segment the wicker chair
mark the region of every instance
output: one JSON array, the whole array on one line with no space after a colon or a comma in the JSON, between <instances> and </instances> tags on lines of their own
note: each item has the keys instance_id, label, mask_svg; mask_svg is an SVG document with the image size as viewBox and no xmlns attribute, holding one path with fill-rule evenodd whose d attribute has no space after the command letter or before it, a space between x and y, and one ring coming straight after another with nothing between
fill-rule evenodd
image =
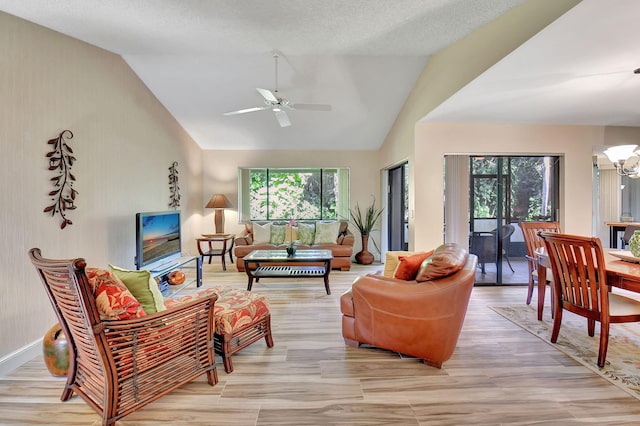
<instances>
[{"instance_id":1,"label":"wicker chair","mask_svg":"<svg viewBox=\"0 0 640 426\"><path fill-rule=\"evenodd\" d=\"M61 401L68 401L75 392L101 415L103 425L111 425L123 417L202 375L206 374L209 385L214 386L218 380L214 354L214 322L213 309L217 296L198 299L165 311L134 319L102 321L85 270L86 264L84 259L52 260L42 258L40 249L34 248L29 253L32 263L37 269L70 346L70 365L66 384L61 396Z\"/></svg>"}]
</instances>

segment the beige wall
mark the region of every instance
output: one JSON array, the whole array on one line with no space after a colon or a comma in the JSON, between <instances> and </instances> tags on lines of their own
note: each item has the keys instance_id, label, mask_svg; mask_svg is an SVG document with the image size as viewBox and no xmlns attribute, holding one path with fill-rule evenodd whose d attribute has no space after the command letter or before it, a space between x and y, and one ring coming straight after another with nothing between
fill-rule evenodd
<instances>
[{"instance_id":1,"label":"beige wall","mask_svg":"<svg viewBox=\"0 0 640 426\"><path fill-rule=\"evenodd\" d=\"M192 240L195 230L199 231L202 207L200 150L119 56L0 12L0 171L3 180L0 191L1 227L0 286L0 358L37 341L56 320L43 288L27 256L28 248L40 246L44 255L56 258L85 257L90 266L105 266L110 262L132 268L135 251L135 213L139 211L167 210L169 201L168 168L174 160L179 162L180 182L185 238ZM58 217L53 218L42 212L49 202L48 192L53 190L45 154L50 148L46 141L56 136L64 129L72 130L75 136L70 142L77 160L72 170L76 177L77 209L68 214L74 224L61 231Z\"/></svg>"},{"instance_id":2,"label":"beige wall","mask_svg":"<svg viewBox=\"0 0 640 426\"><path fill-rule=\"evenodd\" d=\"M205 165L203 184L205 189L201 202L204 206L213 193L221 192L225 194L232 202L236 208L225 212L225 231L239 233L244 225L238 223L238 215L237 211L238 193L237 182L238 168L257 167L341 167L350 169L350 206L355 206L356 202L362 207L368 206L375 196L378 206L381 199L380 190L380 172L377 168L378 156L378 151L344 151L338 152L326 151L210 151L203 151L203 161ZM206 215L203 222L203 232L213 232L213 211L205 211ZM354 253L360 250L361 243L357 237ZM369 249L378 259L378 254L371 244ZM374 237L378 242L381 236L377 232ZM357 231L353 233L358 236Z\"/></svg>"},{"instance_id":3,"label":"beige wall","mask_svg":"<svg viewBox=\"0 0 640 426\"><path fill-rule=\"evenodd\" d=\"M604 128L587 126L492 125L486 124L421 124L416 127L415 156L421 159L419 168L414 171L416 183L415 208L415 247L419 249L433 247L443 241L444 182L443 173L444 155L463 154L498 154L511 155L515 154L536 155L546 154L562 156L561 169L560 219L565 232L592 235L592 154L594 146L604 143ZM469 226L466 222L457 224L458 227Z\"/></svg>"},{"instance_id":4,"label":"beige wall","mask_svg":"<svg viewBox=\"0 0 640 426\"><path fill-rule=\"evenodd\" d=\"M423 158L417 155L415 125L431 111L475 78L578 3L581 0L529 0L492 21L430 58L387 136L380 150L379 165L381 169L387 168L391 165L407 160L409 165L409 208L411 213L409 220L409 247L413 249L417 223L423 219L418 214L418 209L415 203L419 196L416 191L421 191L425 183L418 180L414 172L420 168L425 173ZM433 178L441 180L441 175L432 170ZM442 160L436 169L442 171Z\"/></svg>"}]
</instances>

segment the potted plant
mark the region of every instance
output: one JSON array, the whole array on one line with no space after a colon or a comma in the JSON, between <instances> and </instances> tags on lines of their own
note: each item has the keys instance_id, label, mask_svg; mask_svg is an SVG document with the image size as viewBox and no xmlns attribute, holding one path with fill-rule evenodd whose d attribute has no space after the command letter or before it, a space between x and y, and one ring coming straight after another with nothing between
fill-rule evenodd
<instances>
[{"instance_id":1,"label":"potted plant","mask_svg":"<svg viewBox=\"0 0 640 426\"><path fill-rule=\"evenodd\" d=\"M375 207L375 198L372 204L363 212L360 208L358 203L356 203L356 207L350 211L351 218L353 223L358 229L361 235L362 241L362 250L355 255L355 259L357 263L367 265L372 263L374 259L373 254L368 251L368 244L370 232L373 230L383 210Z\"/></svg>"}]
</instances>

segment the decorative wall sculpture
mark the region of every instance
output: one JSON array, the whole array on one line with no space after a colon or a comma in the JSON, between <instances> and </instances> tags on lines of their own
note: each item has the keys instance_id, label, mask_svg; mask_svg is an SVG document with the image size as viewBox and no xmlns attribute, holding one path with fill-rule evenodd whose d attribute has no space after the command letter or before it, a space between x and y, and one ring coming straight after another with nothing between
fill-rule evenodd
<instances>
[{"instance_id":1,"label":"decorative wall sculpture","mask_svg":"<svg viewBox=\"0 0 640 426\"><path fill-rule=\"evenodd\" d=\"M78 193L73 187L76 177L71 173L71 169L76 159L73 155L73 150L66 141L73 138L73 133L69 130L63 130L58 137L49 140L47 143L54 149L46 154L49 164L49 170L56 171L57 175L50 179L55 189L49 192L53 203L44 209L44 213L51 213L51 217L59 214L62 220L59 228L63 229L68 225L72 224L71 220L67 218L68 210L76 210L75 201Z\"/></svg>"},{"instance_id":2,"label":"decorative wall sculpture","mask_svg":"<svg viewBox=\"0 0 640 426\"><path fill-rule=\"evenodd\" d=\"M178 181L178 169L177 171L178 162L174 161L169 168L169 182L170 198L169 207L177 210L180 206L180 197Z\"/></svg>"}]
</instances>

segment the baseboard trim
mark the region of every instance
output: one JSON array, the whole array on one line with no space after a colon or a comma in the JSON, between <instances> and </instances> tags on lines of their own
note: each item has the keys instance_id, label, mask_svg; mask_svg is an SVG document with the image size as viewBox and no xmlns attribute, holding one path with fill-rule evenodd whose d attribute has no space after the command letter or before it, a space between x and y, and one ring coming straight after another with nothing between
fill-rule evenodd
<instances>
[{"instance_id":1,"label":"baseboard trim","mask_svg":"<svg viewBox=\"0 0 640 426\"><path fill-rule=\"evenodd\" d=\"M0 378L2 378L14 370L38 356L42 354L42 339L38 339L30 344L0 358Z\"/></svg>"}]
</instances>

